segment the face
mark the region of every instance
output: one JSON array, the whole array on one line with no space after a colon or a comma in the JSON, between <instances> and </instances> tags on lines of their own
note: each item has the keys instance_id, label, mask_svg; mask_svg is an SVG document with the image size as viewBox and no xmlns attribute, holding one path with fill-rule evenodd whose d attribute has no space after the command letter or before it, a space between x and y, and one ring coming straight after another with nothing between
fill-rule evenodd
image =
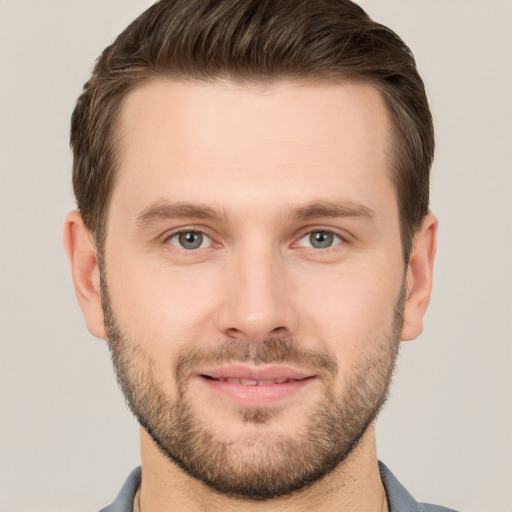
<instances>
[{"instance_id":1,"label":"face","mask_svg":"<svg viewBox=\"0 0 512 512\"><path fill-rule=\"evenodd\" d=\"M136 416L164 454L189 474L221 492L253 499L265 499L290 493L318 480L346 459L375 416L386 395L402 325L404 275L396 195L390 177L388 146L389 121L381 95L370 86L359 84L334 85L278 83L269 86L163 81L156 81L131 92L122 111L119 170L110 206L102 272L102 291L105 325L121 385Z\"/></svg>"}]
</instances>

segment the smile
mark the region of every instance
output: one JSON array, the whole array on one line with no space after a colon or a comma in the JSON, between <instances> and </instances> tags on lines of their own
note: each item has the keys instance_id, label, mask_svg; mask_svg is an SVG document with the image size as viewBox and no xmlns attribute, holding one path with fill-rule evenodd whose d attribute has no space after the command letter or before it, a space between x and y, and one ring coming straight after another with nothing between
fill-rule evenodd
<instances>
[{"instance_id":1,"label":"smile","mask_svg":"<svg viewBox=\"0 0 512 512\"><path fill-rule=\"evenodd\" d=\"M220 378L218 379L213 379L222 382L226 382L244 385L245 386L266 386L278 384L282 384L293 381L300 380L304 379L288 379L288 378L272 380L257 380L253 379L231 378ZM207 378L209 376L204 376Z\"/></svg>"},{"instance_id":2,"label":"smile","mask_svg":"<svg viewBox=\"0 0 512 512\"><path fill-rule=\"evenodd\" d=\"M243 366L225 366L227 367L205 368L196 373L196 381L202 387L207 389L213 399L229 403L233 401L236 405L249 406L260 406L280 403L284 400L293 398L297 393L318 380L315 374L283 366L271 366L264 368L258 368Z\"/></svg>"}]
</instances>

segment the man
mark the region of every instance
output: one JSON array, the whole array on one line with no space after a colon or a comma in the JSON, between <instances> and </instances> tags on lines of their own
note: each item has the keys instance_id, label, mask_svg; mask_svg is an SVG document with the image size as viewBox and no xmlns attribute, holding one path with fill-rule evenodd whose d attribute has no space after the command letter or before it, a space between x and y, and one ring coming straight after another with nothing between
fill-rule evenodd
<instances>
[{"instance_id":1,"label":"man","mask_svg":"<svg viewBox=\"0 0 512 512\"><path fill-rule=\"evenodd\" d=\"M430 294L438 223L428 208L429 173L434 147L432 123L424 88L409 49L392 31L372 21L357 5L345 0L160 0L139 17L102 54L73 114L71 142L74 153L73 183L79 209L66 218L64 238L78 298L91 334L108 341L120 386L141 426L141 468L134 471L108 511L291 510L381 511L448 510L417 503L377 459L374 421L385 400L400 341L418 337Z\"/></svg>"}]
</instances>

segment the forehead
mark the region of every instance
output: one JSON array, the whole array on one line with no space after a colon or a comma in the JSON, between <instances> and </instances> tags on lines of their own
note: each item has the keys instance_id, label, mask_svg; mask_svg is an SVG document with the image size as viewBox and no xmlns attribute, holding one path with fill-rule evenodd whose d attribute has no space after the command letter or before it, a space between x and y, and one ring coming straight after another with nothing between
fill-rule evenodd
<instances>
[{"instance_id":1,"label":"forehead","mask_svg":"<svg viewBox=\"0 0 512 512\"><path fill-rule=\"evenodd\" d=\"M214 202L217 189L230 189L234 194L221 198L236 205L235 194L241 204L254 198L255 190L267 196L270 204L279 199L281 203L310 200L309 195L323 196L338 187L344 199L361 201L360 197L349 197L361 193L364 186L369 192L392 186L388 169L389 120L385 103L379 91L367 84L349 82L341 84L280 81L270 84L241 84L226 80L211 82L184 81L159 79L146 84L131 92L124 101L120 122L120 157L113 197L123 196L123 200L141 203L170 195L172 200L183 199L177 194L195 194L194 201Z\"/></svg>"}]
</instances>

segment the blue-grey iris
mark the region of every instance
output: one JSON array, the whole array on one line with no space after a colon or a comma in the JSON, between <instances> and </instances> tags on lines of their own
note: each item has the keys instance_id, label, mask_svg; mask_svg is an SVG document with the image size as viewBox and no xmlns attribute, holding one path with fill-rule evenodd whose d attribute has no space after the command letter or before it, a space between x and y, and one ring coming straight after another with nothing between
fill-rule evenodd
<instances>
[{"instance_id":1,"label":"blue-grey iris","mask_svg":"<svg viewBox=\"0 0 512 512\"><path fill-rule=\"evenodd\" d=\"M202 233L198 232L184 232L179 234L178 239L181 246L186 249L197 249L202 245L203 241L203 237Z\"/></svg>"},{"instance_id":2,"label":"blue-grey iris","mask_svg":"<svg viewBox=\"0 0 512 512\"><path fill-rule=\"evenodd\" d=\"M334 235L332 233L324 231L317 231L311 233L309 237L310 242L312 247L320 249L327 248L331 247L333 243L334 239Z\"/></svg>"}]
</instances>

